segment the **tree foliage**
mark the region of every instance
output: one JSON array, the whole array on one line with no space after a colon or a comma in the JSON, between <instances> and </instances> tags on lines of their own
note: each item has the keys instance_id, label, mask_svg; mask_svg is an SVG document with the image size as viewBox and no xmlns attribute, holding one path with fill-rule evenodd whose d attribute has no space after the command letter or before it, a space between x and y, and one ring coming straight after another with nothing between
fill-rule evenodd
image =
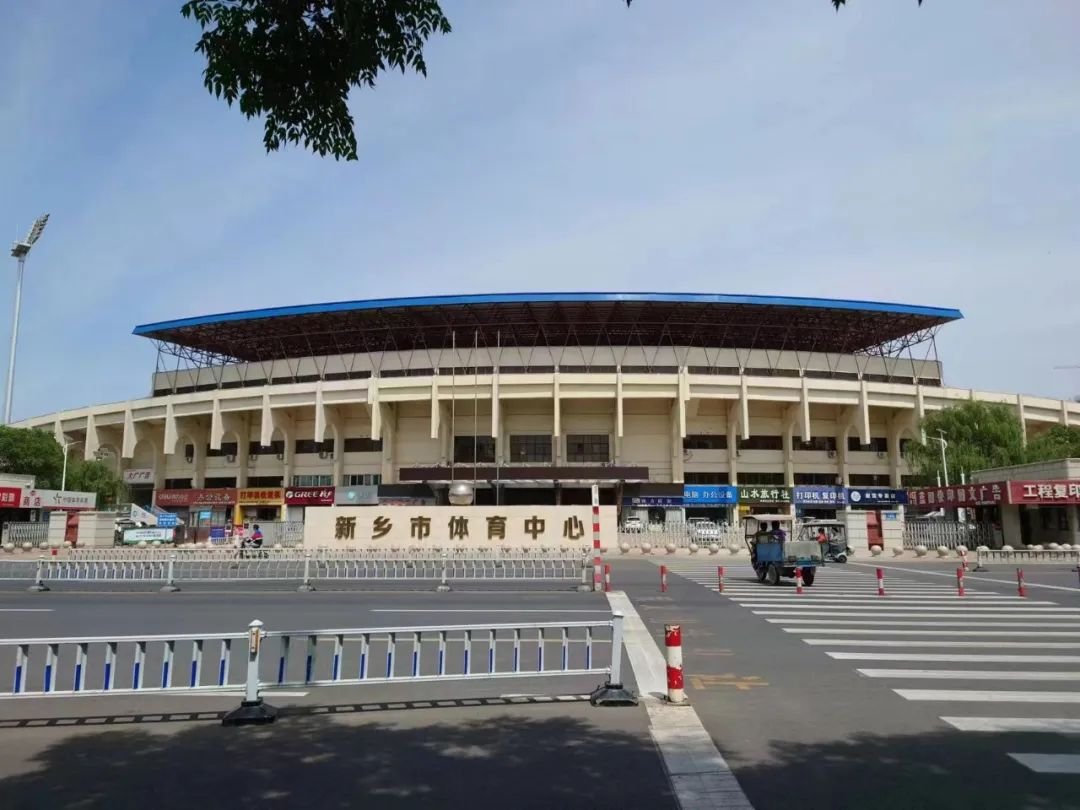
<instances>
[{"instance_id":1,"label":"tree foliage","mask_svg":"<svg viewBox=\"0 0 1080 810\"><path fill-rule=\"evenodd\" d=\"M301 144L319 155L348 160L357 159L356 125L347 105L352 87L374 87L378 74L394 69L428 75L423 49L431 35L451 33L451 25L438 0L186 0L180 9L183 16L199 23L202 33L194 48L205 58L204 85L214 95L237 107L248 118L264 116L264 146L269 153L287 144ZM830 0L838 12L847 0Z\"/></svg>"},{"instance_id":2,"label":"tree foliage","mask_svg":"<svg viewBox=\"0 0 1080 810\"><path fill-rule=\"evenodd\" d=\"M51 433L44 431L0 426L0 472L9 474L34 475L37 488L48 489L56 489L60 486L63 464L63 451Z\"/></svg>"},{"instance_id":3,"label":"tree foliage","mask_svg":"<svg viewBox=\"0 0 1080 810\"><path fill-rule=\"evenodd\" d=\"M907 449L909 462L915 475L925 484L935 484L939 478L945 483L939 438L943 436L946 442L946 457L950 483L959 483L962 472L970 476L975 470L1019 464L1027 461L1021 424L1014 410L1003 404L970 401L927 414L921 426L926 443L912 442Z\"/></svg>"},{"instance_id":4,"label":"tree foliage","mask_svg":"<svg viewBox=\"0 0 1080 810\"><path fill-rule=\"evenodd\" d=\"M1080 458L1080 428L1076 427L1060 425L1055 425L1030 440L1028 447L1028 461L1040 461L1067 458Z\"/></svg>"},{"instance_id":5,"label":"tree foliage","mask_svg":"<svg viewBox=\"0 0 1080 810\"><path fill-rule=\"evenodd\" d=\"M127 499L127 490L122 480L108 464L98 460L85 461L81 459L69 459L66 488L73 491L92 492L97 493L97 509L105 509Z\"/></svg>"}]
</instances>

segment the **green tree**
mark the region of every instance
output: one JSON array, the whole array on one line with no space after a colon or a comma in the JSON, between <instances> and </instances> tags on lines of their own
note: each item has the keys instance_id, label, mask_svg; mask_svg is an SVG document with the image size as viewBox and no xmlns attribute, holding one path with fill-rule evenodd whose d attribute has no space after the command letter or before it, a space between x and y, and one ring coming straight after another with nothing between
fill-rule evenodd
<instances>
[{"instance_id":1,"label":"green tree","mask_svg":"<svg viewBox=\"0 0 1080 810\"><path fill-rule=\"evenodd\" d=\"M1027 460L1033 462L1059 459L1064 458L1080 458L1080 427L1055 425L1030 440L1027 449Z\"/></svg>"},{"instance_id":2,"label":"green tree","mask_svg":"<svg viewBox=\"0 0 1080 810\"><path fill-rule=\"evenodd\" d=\"M946 479L942 468L940 438L944 437L950 484L959 483L962 471L970 476L975 470L1018 464L1027 460L1021 423L1012 408L1001 404L970 401L927 414L920 426L927 442L912 442L907 451L909 462L915 475L925 484L935 484L940 473L942 483Z\"/></svg>"},{"instance_id":3,"label":"green tree","mask_svg":"<svg viewBox=\"0 0 1080 810\"><path fill-rule=\"evenodd\" d=\"M60 486L63 464L63 451L51 433L40 430L0 426L0 472L12 474L34 475L37 488L48 489L56 489Z\"/></svg>"},{"instance_id":4,"label":"green tree","mask_svg":"<svg viewBox=\"0 0 1080 810\"><path fill-rule=\"evenodd\" d=\"M451 33L451 25L437 0L187 0L180 9L185 18L194 19L203 31L194 49L207 60L203 75L205 88L231 105L235 102L246 117L264 116L264 146L269 153L288 143L299 144L321 155L355 161L357 152L354 120L348 108L348 95L354 86L374 87L378 75L388 70L412 71L427 76L423 47L432 35ZM830 0L838 12L847 0Z\"/></svg>"},{"instance_id":5,"label":"green tree","mask_svg":"<svg viewBox=\"0 0 1080 810\"><path fill-rule=\"evenodd\" d=\"M127 500L127 489L122 480L108 464L96 460L86 461L79 459L70 459L67 474L66 488L72 491L93 492L97 494L97 509L105 509Z\"/></svg>"}]
</instances>

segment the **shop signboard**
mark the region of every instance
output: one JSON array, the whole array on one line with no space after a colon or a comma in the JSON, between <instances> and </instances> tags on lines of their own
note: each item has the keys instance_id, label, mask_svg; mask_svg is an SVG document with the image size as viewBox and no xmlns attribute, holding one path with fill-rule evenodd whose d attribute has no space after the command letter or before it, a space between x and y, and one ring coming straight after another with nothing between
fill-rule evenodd
<instances>
[{"instance_id":1,"label":"shop signboard","mask_svg":"<svg viewBox=\"0 0 1080 810\"><path fill-rule=\"evenodd\" d=\"M153 484L153 470L149 468L134 468L123 471L122 475L122 479L125 484L132 485L140 485Z\"/></svg>"},{"instance_id":2,"label":"shop signboard","mask_svg":"<svg viewBox=\"0 0 1080 810\"><path fill-rule=\"evenodd\" d=\"M223 488L219 489L167 489L154 491L154 503L160 507L188 507L197 505L218 506L230 506L236 504L237 490L230 488Z\"/></svg>"},{"instance_id":3,"label":"shop signboard","mask_svg":"<svg viewBox=\"0 0 1080 810\"><path fill-rule=\"evenodd\" d=\"M0 508L19 508L23 491L21 488L13 487L0 487Z\"/></svg>"},{"instance_id":4,"label":"shop signboard","mask_svg":"<svg viewBox=\"0 0 1080 810\"><path fill-rule=\"evenodd\" d=\"M739 492L738 487L729 485L716 485L686 484L683 490L683 505L690 506L731 505L737 504Z\"/></svg>"},{"instance_id":5,"label":"shop signboard","mask_svg":"<svg viewBox=\"0 0 1080 810\"><path fill-rule=\"evenodd\" d=\"M336 487L334 491L334 505L345 506L378 505L380 501L377 486L369 485L356 485L358 486Z\"/></svg>"},{"instance_id":6,"label":"shop signboard","mask_svg":"<svg viewBox=\"0 0 1080 810\"><path fill-rule=\"evenodd\" d=\"M160 513L155 516L158 528L166 528L170 529L175 528L178 524L179 520L177 515L170 513Z\"/></svg>"},{"instance_id":7,"label":"shop signboard","mask_svg":"<svg viewBox=\"0 0 1080 810\"><path fill-rule=\"evenodd\" d=\"M1080 504L1080 480L1046 480L1042 481L1011 481L1007 482L1008 503L1016 505L1026 504L1045 505L1073 505Z\"/></svg>"},{"instance_id":8,"label":"shop signboard","mask_svg":"<svg viewBox=\"0 0 1080 810\"><path fill-rule=\"evenodd\" d=\"M26 509L79 510L93 510L96 506L97 494L92 492L61 491L40 489L36 490L21 490L20 507Z\"/></svg>"},{"instance_id":9,"label":"shop signboard","mask_svg":"<svg viewBox=\"0 0 1080 810\"><path fill-rule=\"evenodd\" d=\"M793 500L796 505L812 507L832 508L845 505L846 497L844 488L836 486L820 485L796 485L793 489Z\"/></svg>"},{"instance_id":10,"label":"shop signboard","mask_svg":"<svg viewBox=\"0 0 1080 810\"><path fill-rule=\"evenodd\" d=\"M908 493L904 490L881 488L847 488L847 501L852 507L873 508L881 506L891 507L908 503Z\"/></svg>"},{"instance_id":11,"label":"shop signboard","mask_svg":"<svg viewBox=\"0 0 1080 810\"><path fill-rule=\"evenodd\" d=\"M636 507L682 507L684 502L682 496L658 495L643 495L641 496L634 496L624 499L624 504Z\"/></svg>"},{"instance_id":12,"label":"shop signboard","mask_svg":"<svg viewBox=\"0 0 1080 810\"><path fill-rule=\"evenodd\" d=\"M987 484L973 484L943 487L928 487L906 489L908 505L934 510L944 508L953 508L1000 504L1004 501L1006 487L1005 483L991 483Z\"/></svg>"},{"instance_id":13,"label":"shop signboard","mask_svg":"<svg viewBox=\"0 0 1080 810\"><path fill-rule=\"evenodd\" d=\"M748 485L738 487L738 500L740 504L781 504L785 505L791 503L791 492L790 488L765 485L756 486Z\"/></svg>"},{"instance_id":14,"label":"shop signboard","mask_svg":"<svg viewBox=\"0 0 1080 810\"><path fill-rule=\"evenodd\" d=\"M245 488L237 490L237 503L241 505L266 505L275 506L280 505L283 501L285 491L281 488Z\"/></svg>"},{"instance_id":15,"label":"shop signboard","mask_svg":"<svg viewBox=\"0 0 1080 810\"><path fill-rule=\"evenodd\" d=\"M285 489L284 500L286 505L295 506L332 506L335 501L335 487L290 487Z\"/></svg>"}]
</instances>

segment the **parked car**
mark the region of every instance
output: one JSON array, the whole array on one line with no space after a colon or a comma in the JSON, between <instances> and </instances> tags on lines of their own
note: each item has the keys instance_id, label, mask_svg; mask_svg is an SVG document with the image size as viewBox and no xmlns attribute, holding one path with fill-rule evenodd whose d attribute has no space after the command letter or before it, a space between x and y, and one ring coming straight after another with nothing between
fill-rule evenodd
<instances>
[{"instance_id":1,"label":"parked car","mask_svg":"<svg viewBox=\"0 0 1080 810\"><path fill-rule=\"evenodd\" d=\"M721 532L720 526L716 522L706 518L690 518L687 522L689 533L692 539L708 542L715 542L719 540Z\"/></svg>"},{"instance_id":2,"label":"parked car","mask_svg":"<svg viewBox=\"0 0 1080 810\"><path fill-rule=\"evenodd\" d=\"M644 523L640 517L636 515L631 515L624 518L623 525L623 532L643 532L645 529Z\"/></svg>"}]
</instances>

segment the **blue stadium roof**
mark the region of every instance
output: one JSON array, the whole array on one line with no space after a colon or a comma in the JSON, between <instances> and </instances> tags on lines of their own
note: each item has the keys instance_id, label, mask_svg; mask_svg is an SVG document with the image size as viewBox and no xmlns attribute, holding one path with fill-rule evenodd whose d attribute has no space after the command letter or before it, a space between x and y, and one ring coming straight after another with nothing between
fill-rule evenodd
<instances>
[{"instance_id":1,"label":"blue stadium roof","mask_svg":"<svg viewBox=\"0 0 1080 810\"><path fill-rule=\"evenodd\" d=\"M153 339L174 348L226 359L251 361L372 351L430 349L449 345L455 333L482 332L484 341L494 343L497 331L502 345L594 345L604 341L617 345L693 345L852 353L917 337L963 315L955 309L866 301L780 296L642 292L546 292L408 297L297 305L193 317L136 326L133 334Z\"/></svg>"}]
</instances>

